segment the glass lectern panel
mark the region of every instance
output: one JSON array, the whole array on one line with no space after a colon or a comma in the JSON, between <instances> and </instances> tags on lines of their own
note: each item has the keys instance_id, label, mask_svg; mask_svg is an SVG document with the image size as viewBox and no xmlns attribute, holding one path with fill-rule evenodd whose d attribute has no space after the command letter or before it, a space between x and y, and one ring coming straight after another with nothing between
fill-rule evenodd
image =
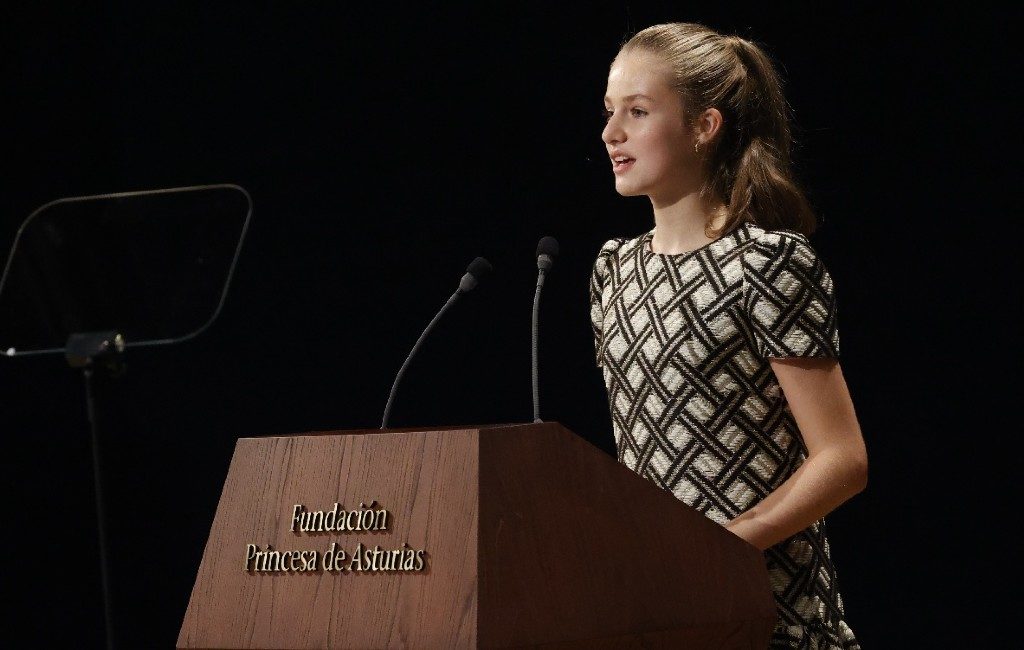
<instances>
[{"instance_id":1,"label":"glass lectern panel","mask_svg":"<svg viewBox=\"0 0 1024 650\"><path fill-rule=\"evenodd\" d=\"M251 202L245 190L232 184L62 199L47 204L28 217L17 234L0 281L0 354L13 355L62 351L70 334L110 330L122 332L128 347L171 343L195 336L215 319L224 299L251 213Z\"/></svg>"}]
</instances>

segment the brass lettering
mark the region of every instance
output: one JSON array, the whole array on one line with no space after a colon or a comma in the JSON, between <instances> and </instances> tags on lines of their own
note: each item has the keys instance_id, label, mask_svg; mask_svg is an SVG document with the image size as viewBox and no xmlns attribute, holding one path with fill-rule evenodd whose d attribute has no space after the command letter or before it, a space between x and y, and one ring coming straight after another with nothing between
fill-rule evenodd
<instances>
[{"instance_id":1,"label":"brass lettering","mask_svg":"<svg viewBox=\"0 0 1024 650\"><path fill-rule=\"evenodd\" d=\"M320 555L318 551L290 550L279 550L268 544L265 550L261 550L260 546L252 543L246 545L246 551L243 569L249 572L294 573L319 571L321 567L319 563ZM419 571L425 567L425 550L414 550L404 543L402 548L388 550L376 545L371 548L359 542L353 553L347 569L353 571L368 572L385 571ZM349 556L339 543L332 542L323 555L322 570L332 572L346 572L345 561Z\"/></svg>"},{"instance_id":2,"label":"brass lettering","mask_svg":"<svg viewBox=\"0 0 1024 650\"><path fill-rule=\"evenodd\" d=\"M332 508L326 511L321 510L311 511L301 504L295 504L292 508L290 530L294 532L312 533L316 532L347 531L389 530L390 511L380 507L376 500L372 500L368 505L360 501L359 510L346 511L339 502L334 502Z\"/></svg>"},{"instance_id":3,"label":"brass lettering","mask_svg":"<svg viewBox=\"0 0 1024 650\"><path fill-rule=\"evenodd\" d=\"M325 517L324 526L327 531L335 530L339 506L339 503L335 502L332 510L327 513Z\"/></svg>"},{"instance_id":4,"label":"brass lettering","mask_svg":"<svg viewBox=\"0 0 1024 650\"><path fill-rule=\"evenodd\" d=\"M245 568L246 572L250 570L250 564L256 556L256 552L258 548L256 545L249 543L251 544L247 544L246 551Z\"/></svg>"},{"instance_id":5,"label":"brass lettering","mask_svg":"<svg viewBox=\"0 0 1024 650\"><path fill-rule=\"evenodd\" d=\"M426 550L410 548L408 542L403 543L401 548L385 549L379 543L370 548L362 542L358 542L351 557L336 540L324 551L322 566L319 551L295 550L278 550L268 543L264 549L257 544L246 544L243 569L248 572L297 573L319 571L343 572L350 571L371 572L422 571L426 564ZM334 502L331 509L311 511L302 504L293 504L288 528L294 533L341 532L390 530L390 513L373 499L369 504L360 501L358 509L347 511L340 502Z\"/></svg>"},{"instance_id":6,"label":"brass lettering","mask_svg":"<svg viewBox=\"0 0 1024 650\"><path fill-rule=\"evenodd\" d=\"M324 570L329 571L335 570L334 561L334 555L337 544L336 542L332 542L325 553L324 560Z\"/></svg>"},{"instance_id":7,"label":"brass lettering","mask_svg":"<svg viewBox=\"0 0 1024 650\"><path fill-rule=\"evenodd\" d=\"M352 570L364 571L364 565L363 567L365 551L362 543L360 542L353 553L349 568Z\"/></svg>"},{"instance_id":8,"label":"brass lettering","mask_svg":"<svg viewBox=\"0 0 1024 650\"><path fill-rule=\"evenodd\" d=\"M268 544L268 564L270 567L269 571L281 571L281 553Z\"/></svg>"}]
</instances>

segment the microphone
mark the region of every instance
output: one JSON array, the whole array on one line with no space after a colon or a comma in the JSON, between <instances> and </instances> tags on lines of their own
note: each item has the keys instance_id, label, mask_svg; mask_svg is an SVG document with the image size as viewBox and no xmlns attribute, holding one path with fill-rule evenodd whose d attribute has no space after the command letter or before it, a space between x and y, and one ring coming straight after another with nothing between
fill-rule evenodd
<instances>
[{"instance_id":1,"label":"microphone","mask_svg":"<svg viewBox=\"0 0 1024 650\"><path fill-rule=\"evenodd\" d=\"M477 286L480 280L492 271L492 266L484 257L477 257L469 265L466 272L460 281L459 290L455 293L467 293Z\"/></svg>"},{"instance_id":2,"label":"microphone","mask_svg":"<svg viewBox=\"0 0 1024 650\"><path fill-rule=\"evenodd\" d=\"M469 265L466 272L461 279L458 288L449 298L441 309L432 319L420 336L402 365L393 383L385 409L382 421L381 429L387 429L394 400L400 382L411 360L418 350L428 334L443 315L458 298L462 294L473 290L485 276L492 271L492 266L484 257L476 257Z\"/></svg>"},{"instance_id":3,"label":"microphone","mask_svg":"<svg viewBox=\"0 0 1024 650\"><path fill-rule=\"evenodd\" d=\"M559 251L559 246L556 239L547 235L539 241L536 254L537 258L538 276L533 304L532 325L532 375L533 407L534 423L542 422L540 417L539 394L538 353L538 329L540 297L547 272L552 268Z\"/></svg>"}]
</instances>

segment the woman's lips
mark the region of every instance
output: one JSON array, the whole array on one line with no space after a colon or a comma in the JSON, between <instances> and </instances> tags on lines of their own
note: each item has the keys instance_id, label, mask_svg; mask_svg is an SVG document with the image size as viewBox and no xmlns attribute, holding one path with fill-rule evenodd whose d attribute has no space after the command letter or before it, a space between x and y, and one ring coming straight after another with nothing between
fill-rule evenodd
<instances>
[{"instance_id":1,"label":"woman's lips","mask_svg":"<svg viewBox=\"0 0 1024 650\"><path fill-rule=\"evenodd\" d=\"M617 161L613 160L613 171L615 174L619 174L627 172L632 167L635 162L635 159L629 158L623 161Z\"/></svg>"}]
</instances>

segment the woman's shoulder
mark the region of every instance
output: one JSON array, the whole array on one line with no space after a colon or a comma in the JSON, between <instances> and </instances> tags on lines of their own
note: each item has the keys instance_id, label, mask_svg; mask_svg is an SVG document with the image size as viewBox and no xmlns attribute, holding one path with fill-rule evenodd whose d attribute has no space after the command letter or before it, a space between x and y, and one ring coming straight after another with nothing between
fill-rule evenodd
<instances>
[{"instance_id":1,"label":"woman's shoulder","mask_svg":"<svg viewBox=\"0 0 1024 650\"><path fill-rule=\"evenodd\" d=\"M782 229L769 230L748 222L746 226L750 236L746 241L744 246L743 255L746 262L757 261L766 263L784 257L793 261L807 263L813 263L817 258L817 254L807 235L794 230Z\"/></svg>"},{"instance_id":2,"label":"woman's shoulder","mask_svg":"<svg viewBox=\"0 0 1024 650\"><path fill-rule=\"evenodd\" d=\"M621 237L609 239L601 246L593 266L593 275L596 281L602 285L609 274L609 268L619 268L621 261L627 259L631 252L635 251L642 241L646 232L633 238Z\"/></svg>"},{"instance_id":3,"label":"woman's shoulder","mask_svg":"<svg viewBox=\"0 0 1024 650\"><path fill-rule=\"evenodd\" d=\"M747 241L748 244L769 247L775 247L789 243L796 243L809 246L810 244L808 237L800 232L786 229L780 229L768 230L753 223L747 222L745 226L750 235Z\"/></svg>"},{"instance_id":4,"label":"woman's shoulder","mask_svg":"<svg viewBox=\"0 0 1024 650\"><path fill-rule=\"evenodd\" d=\"M598 259L626 255L635 250L640 244L647 233L645 232L631 238L627 237L618 237L607 240L601 247L598 253Z\"/></svg>"}]
</instances>

